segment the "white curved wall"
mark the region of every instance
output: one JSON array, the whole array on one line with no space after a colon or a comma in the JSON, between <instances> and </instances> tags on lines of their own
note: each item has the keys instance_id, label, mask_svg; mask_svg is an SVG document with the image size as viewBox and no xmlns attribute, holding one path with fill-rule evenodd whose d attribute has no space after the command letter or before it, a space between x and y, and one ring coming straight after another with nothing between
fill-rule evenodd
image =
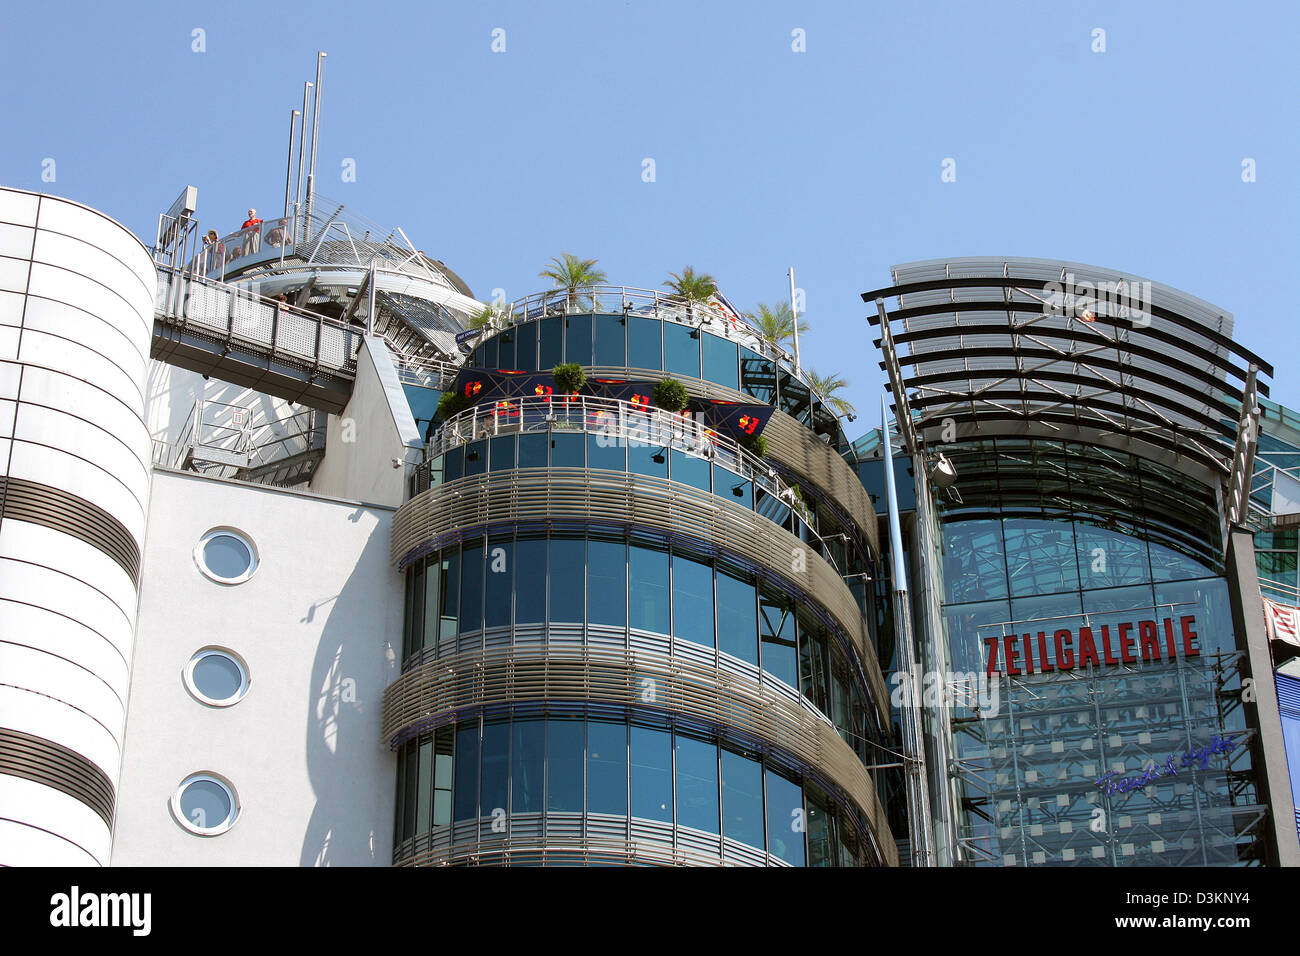
<instances>
[{"instance_id":1,"label":"white curved wall","mask_svg":"<svg viewBox=\"0 0 1300 956\"><path fill-rule=\"evenodd\" d=\"M107 864L113 831L104 810L117 790L150 482L150 436L142 418L157 276L148 252L126 228L94 210L54 197L0 187L0 511L0 865Z\"/></svg>"}]
</instances>

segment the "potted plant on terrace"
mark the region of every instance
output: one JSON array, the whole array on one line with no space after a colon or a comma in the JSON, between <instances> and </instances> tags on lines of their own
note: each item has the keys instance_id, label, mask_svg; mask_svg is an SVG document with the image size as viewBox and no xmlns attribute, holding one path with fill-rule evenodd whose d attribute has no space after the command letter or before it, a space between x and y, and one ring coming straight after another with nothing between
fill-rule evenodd
<instances>
[{"instance_id":1,"label":"potted plant on terrace","mask_svg":"<svg viewBox=\"0 0 1300 956\"><path fill-rule=\"evenodd\" d=\"M568 396L576 395L586 383L586 375L580 363L565 363L554 366L553 377L557 388Z\"/></svg>"},{"instance_id":2,"label":"potted plant on terrace","mask_svg":"<svg viewBox=\"0 0 1300 956\"><path fill-rule=\"evenodd\" d=\"M689 399L689 394L683 385L675 379L669 377L662 380L655 385L652 394L652 398L656 406L669 412L678 413L686 409Z\"/></svg>"}]
</instances>

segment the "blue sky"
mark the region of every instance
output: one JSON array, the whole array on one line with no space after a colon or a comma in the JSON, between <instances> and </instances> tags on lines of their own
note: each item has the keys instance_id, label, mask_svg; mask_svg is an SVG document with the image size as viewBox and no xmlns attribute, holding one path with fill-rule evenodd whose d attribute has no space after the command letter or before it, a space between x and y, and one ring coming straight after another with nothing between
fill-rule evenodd
<instances>
[{"instance_id":1,"label":"blue sky","mask_svg":"<svg viewBox=\"0 0 1300 956\"><path fill-rule=\"evenodd\" d=\"M738 307L787 297L786 268L794 265L813 329L803 343L804 364L847 376L864 425L873 420L883 380L859 292L885 284L895 262L959 255L1023 255L1094 263L1164 282L1217 304L1237 316L1236 338L1279 366L1272 397L1300 407L1291 304L1300 252L1300 125L1296 100L1300 5L1285 3L917 3L501 0L478 3L8 3L0 15L0 183L72 197L107 212L152 242L157 216L187 183L198 186L201 226L224 232L237 227L249 205L272 214L282 205L287 122L321 49L329 52L317 169L321 191L382 224L401 226L419 248L449 263L483 300L499 287L512 299L544 287L536 273L562 250L598 259L612 281L653 288L687 263L712 274ZM940 181L945 158L956 161L956 182ZM341 181L343 160L355 160L356 182ZM192 52L194 28L205 30L206 52ZM493 29L505 30L505 53L492 52ZM44 159L55 159L55 182L41 181ZM1241 181L1245 158L1255 161L1256 182ZM655 182L641 180L645 158L655 161ZM1092 52L1096 28L1105 30L1105 53ZM806 52L792 51L794 30L804 30Z\"/></svg>"}]
</instances>

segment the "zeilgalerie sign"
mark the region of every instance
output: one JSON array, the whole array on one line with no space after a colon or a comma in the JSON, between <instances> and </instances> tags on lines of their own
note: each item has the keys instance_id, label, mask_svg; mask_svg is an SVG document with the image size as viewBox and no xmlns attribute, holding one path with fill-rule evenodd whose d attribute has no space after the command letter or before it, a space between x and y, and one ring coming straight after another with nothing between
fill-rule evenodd
<instances>
[{"instance_id":1,"label":"zeilgalerie sign","mask_svg":"<svg viewBox=\"0 0 1300 956\"><path fill-rule=\"evenodd\" d=\"M1050 633L1043 631L983 639L987 650L987 675L1002 673L1011 676L1072 670L1090 665L1094 667L1169 661L1200 656L1194 615L1182 616L1175 625L1175 618L1120 623L1114 629L1107 623L1098 627L1062 628Z\"/></svg>"}]
</instances>

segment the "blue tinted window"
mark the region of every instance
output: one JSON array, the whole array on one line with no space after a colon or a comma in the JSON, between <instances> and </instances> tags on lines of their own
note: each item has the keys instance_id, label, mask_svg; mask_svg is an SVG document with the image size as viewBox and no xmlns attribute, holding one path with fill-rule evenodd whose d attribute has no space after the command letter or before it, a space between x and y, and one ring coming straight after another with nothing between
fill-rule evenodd
<instances>
[{"instance_id":1,"label":"blue tinted window","mask_svg":"<svg viewBox=\"0 0 1300 956\"><path fill-rule=\"evenodd\" d=\"M753 585L719 571L717 576L718 634L718 646L720 650L753 664L758 664L757 619L755 590Z\"/></svg>"},{"instance_id":2,"label":"blue tinted window","mask_svg":"<svg viewBox=\"0 0 1300 956\"><path fill-rule=\"evenodd\" d=\"M582 623L584 615L584 592L585 540L557 538L550 539L550 581L551 595L549 621Z\"/></svg>"},{"instance_id":3,"label":"blue tinted window","mask_svg":"<svg viewBox=\"0 0 1300 956\"><path fill-rule=\"evenodd\" d=\"M666 371L671 375L678 375L700 378L700 340L690 327L670 322L664 322L663 327L666 355Z\"/></svg>"},{"instance_id":4,"label":"blue tinted window","mask_svg":"<svg viewBox=\"0 0 1300 956\"><path fill-rule=\"evenodd\" d=\"M676 554L673 558L674 620L674 633L676 637L709 647L714 647L714 618L713 571L709 565Z\"/></svg>"},{"instance_id":5,"label":"blue tinted window","mask_svg":"<svg viewBox=\"0 0 1300 956\"><path fill-rule=\"evenodd\" d=\"M764 848L763 769L757 760L723 749L721 753L724 835L728 837L759 848Z\"/></svg>"},{"instance_id":6,"label":"blue tinted window","mask_svg":"<svg viewBox=\"0 0 1300 956\"><path fill-rule=\"evenodd\" d=\"M515 435L492 438L490 445L490 465L492 472L514 469L516 465Z\"/></svg>"},{"instance_id":7,"label":"blue tinted window","mask_svg":"<svg viewBox=\"0 0 1300 956\"><path fill-rule=\"evenodd\" d=\"M603 315L595 317L595 360L593 364L597 366L620 367L627 367L626 336L625 320L616 316Z\"/></svg>"},{"instance_id":8,"label":"blue tinted window","mask_svg":"<svg viewBox=\"0 0 1300 956\"><path fill-rule=\"evenodd\" d=\"M442 563L441 584L441 614L439 632L440 639L447 639L454 636L458 628L460 575L459 570L460 563L458 550L454 547L446 552Z\"/></svg>"},{"instance_id":9,"label":"blue tinted window","mask_svg":"<svg viewBox=\"0 0 1300 956\"><path fill-rule=\"evenodd\" d=\"M805 862L803 823L804 817L801 788L795 783L769 770L765 773L766 784L768 849L770 853L796 866L803 866Z\"/></svg>"},{"instance_id":10,"label":"blue tinted window","mask_svg":"<svg viewBox=\"0 0 1300 956\"><path fill-rule=\"evenodd\" d=\"M440 565L435 554L428 562L417 562L410 574L412 578L412 612L410 624L412 631L412 651L427 647L431 648L436 647L438 600L440 592L436 578ZM435 586L431 588L427 587L428 573L435 574Z\"/></svg>"},{"instance_id":11,"label":"blue tinted window","mask_svg":"<svg viewBox=\"0 0 1300 956\"><path fill-rule=\"evenodd\" d=\"M517 352L516 363L520 370L534 371L538 369L537 360L537 322L530 322L515 327L514 334L516 341Z\"/></svg>"},{"instance_id":12,"label":"blue tinted window","mask_svg":"<svg viewBox=\"0 0 1300 956\"><path fill-rule=\"evenodd\" d=\"M459 446L450 450L443 455L444 465L444 481L448 482L456 480L462 477L464 470L464 446Z\"/></svg>"},{"instance_id":13,"label":"blue tinted window","mask_svg":"<svg viewBox=\"0 0 1300 956\"><path fill-rule=\"evenodd\" d=\"M603 469L617 471L626 471L626 457L624 443L615 433L607 435L597 434L588 434L587 441L588 467L595 469Z\"/></svg>"},{"instance_id":14,"label":"blue tinted window","mask_svg":"<svg viewBox=\"0 0 1300 956\"><path fill-rule=\"evenodd\" d=\"M462 555L461 571L460 631L465 632L478 630L482 627L483 613L483 550L480 545L464 547Z\"/></svg>"},{"instance_id":15,"label":"blue tinted window","mask_svg":"<svg viewBox=\"0 0 1300 956\"><path fill-rule=\"evenodd\" d=\"M547 722L547 809L557 811L583 811L585 722L581 717L552 717Z\"/></svg>"},{"instance_id":16,"label":"blue tinted window","mask_svg":"<svg viewBox=\"0 0 1300 956\"><path fill-rule=\"evenodd\" d=\"M562 318L558 316L544 319L539 322L539 358L538 370L549 372L558 364L562 363Z\"/></svg>"},{"instance_id":17,"label":"blue tinted window","mask_svg":"<svg viewBox=\"0 0 1300 956\"><path fill-rule=\"evenodd\" d=\"M518 540L516 548L515 599L515 624L540 623L546 619L546 563L547 543L545 539L525 539Z\"/></svg>"},{"instance_id":18,"label":"blue tinted window","mask_svg":"<svg viewBox=\"0 0 1300 956\"><path fill-rule=\"evenodd\" d=\"M736 344L714 335L702 333L703 357L703 378L732 389L738 389L738 364Z\"/></svg>"},{"instance_id":19,"label":"blue tinted window","mask_svg":"<svg viewBox=\"0 0 1300 956\"><path fill-rule=\"evenodd\" d=\"M415 824L415 832L426 832L431 826L432 793L433 741L430 739L423 742L418 749L418 786L416 798L417 814ZM416 757L416 752L412 751L412 758Z\"/></svg>"},{"instance_id":20,"label":"blue tinted window","mask_svg":"<svg viewBox=\"0 0 1300 956\"><path fill-rule=\"evenodd\" d=\"M661 370L663 366L661 335L662 324L660 320L630 316L628 324L628 367L655 370Z\"/></svg>"},{"instance_id":21,"label":"blue tinted window","mask_svg":"<svg viewBox=\"0 0 1300 956\"><path fill-rule=\"evenodd\" d=\"M544 432L533 433L520 435L518 439L518 468L546 467L548 463L548 456L550 441L548 434Z\"/></svg>"},{"instance_id":22,"label":"blue tinted window","mask_svg":"<svg viewBox=\"0 0 1300 956\"><path fill-rule=\"evenodd\" d=\"M1067 519L1033 518L1004 518L1003 527L1006 559L1012 596L1048 594L1077 589L1079 585L1077 555L1072 522Z\"/></svg>"},{"instance_id":23,"label":"blue tinted window","mask_svg":"<svg viewBox=\"0 0 1300 956\"><path fill-rule=\"evenodd\" d=\"M482 772L480 816L488 816L498 809L508 811L509 803L509 782L510 724L506 722L486 722L483 727L482 748Z\"/></svg>"},{"instance_id":24,"label":"blue tinted window","mask_svg":"<svg viewBox=\"0 0 1300 956\"><path fill-rule=\"evenodd\" d=\"M629 470L634 473L664 478L668 478L668 453L662 445L656 444L637 444L629 444L628 450Z\"/></svg>"},{"instance_id":25,"label":"blue tinted window","mask_svg":"<svg viewBox=\"0 0 1300 956\"><path fill-rule=\"evenodd\" d=\"M811 393L808 386L784 371L781 375L780 392L780 409L804 424L810 424L812 419Z\"/></svg>"},{"instance_id":26,"label":"blue tinted window","mask_svg":"<svg viewBox=\"0 0 1300 956\"><path fill-rule=\"evenodd\" d=\"M1008 597L1008 591L1001 520L995 518L952 521L943 522L941 526L943 541L945 598L950 603L960 603Z\"/></svg>"},{"instance_id":27,"label":"blue tinted window","mask_svg":"<svg viewBox=\"0 0 1300 956\"><path fill-rule=\"evenodd\" d=\"M760 626L762 642L762 669L793 687L798 687L798 665L796 649L795 617L792 603L787 596L765 591L760 600Z\"/></svg>"},{"instance_id":28,"label":"blue tinted window","mask_svg":"<svg viewBox=\"0 0 1300 956\"><path fill-rule=\"evenodd\" d=\"M481 367L490 369L499 367L499 346L497 337L493 337L484 343L481 363Z\"/></svg>"},{"instance_id":29,"label":"blue tinted window","mask_svg":"<svg viewBox=\"0 0 1300 956\"><path fill-rule=\"evenodd\" d=\"M499 353L498 360L500 369L514 370L517 368L516 351L516 331L508 330L501 333L497 336L499 344Z\"/></svg>"},{"instance_id":30,"label":"blue tinted window","mask_svg":"<svg viewBox=\"0 0 1300 956\"><path fill-rule=\"evenodd\" d=\"M713 482L714 494L724 497L749 509L753 510L753 486L751 481L719 465L713 464Z\"/></svg>"},{"instance_id":31,"label":"blue tinted window","mask_svg":"<svg viewBox=\"0 0 1300 956\"><path fill-rule=\"evenodd\" d=\"M577 363L585 367L593 365L592 316L588 315L569 316L566 320L565 363Z\"/></svg>"},{"instance_id":32,"label":"blue tinted window","mask_svg":"<svg viewBox=\"0 0 1300 956\"><path fill-rule=\"evenodd\" d=\"M551 453L551 466L556 468L563 467L582 468L585 464L585 435L579 432L568 433L558 432L552 432Z\"/></svg>"},{"instance_id":33,"label":"blue tinted window","mask_svg":"<svg viewBox=\"0 0 1300 956\"><path fill-rule=\"evenodd\" d=\"M830 833L829 803L824 793L814 785L805 784L808 867L830 867L836 865L832 852Z\"/></svg>"},{"instance_id":34,"label":"blue tinted window","mask_svg":"<svg viewBox=\"0 0 1300 956\"><path fill-rule=\"evenodd\" d=\"M705 459L674 449L671 454L671 477L674 481L690 485L706 492L710 491L710 463Z\"/></svg>"},{"instance_id":35,"label":"blue tinted window","mask_svg":"<svg viewBox=\"0 0 1300 956\"><path fill-rule=\"evenodd\" d=\"M511 607L513 588L515 557L513 541L509 538L489 539L486 563L485 627L508 626L511 622Z\"/></svg>"},{"instance_id":36,"label":"blue tinted window","mask_svg":"<svg viewBox=\"0 0 1300 956\"><path fill-rule=\"evenodd\" d=\"M678 734L676 741L677 824L714 833L719 832L719 805L718 750L716 744Z\"/></svg>"},{"instance_id":37,"label":"blue tinted window","mask_svg":"<svg viewBox=\"0 0 1300 956\"><path fill-rule=\"evenodd\" d=\"M672 737L667 731L633 725L631 729L630 751L631 755L631 812L633 816L671 823L673 819L672 802Z\"/></svg>"},{"instance_id":38,"label":"blue tinted window","mask_svg":"<svg viewBox=\"0 0 1300 956\"><path fill-rule=\"evenodd\" d=\"M591 624L601 624L621 627L626 624L627 568L626 544L622 541L606 541L594 538L589 541L589 555L587 565L589 584L589 618Z\"/></svg>"},{"instance_id":39,"label":"blue tinted window","mask_svg":"<svg viewBox=\"0 0 1300 956\"><path fill-rule=\"evenodd\" d=\"M776 369L774 363L762 358L750 350L741 348L740 357L741 390L753 396L762 403L775 404L776 398Z\"/></svg>"},{"instance_id":40,"label":"blue tinted window","mask_svg":"<svg viewBox=\"0 0 1300 956\"><path fill-rule=\"evenodd\" d=\"M665 552L633 544L630 550L630 578L629 591L630 627L669 634L669 555Z\"/></svg>"},{"instance_id":41,"label":"blue tinted window","mask_svg":"<svg viewBox=\"0 0 1300 956\"><path fill-rule=\"evenodd\" d=\"M802 693L817 707L825 713L828 708L828 688L827 667L828 663L825 634L821 627L812 623L810 619L800 616L799 620L800 632L800 688Z\"/></svg>"},{"instance_id":42,"label":"blue tinted window","mask_svg":"<svg viewBox=\"0 0 1300 956\"><path fill-rule=\"evenodd\" d=\"M511 768L512 800L510 814L540 812L543 807L544 741L545 721L539 719L516 719L513 723Z\"/></svg>"},{"instance_id":43,"label":"blue tinted window","mask_svg":"<svg viewBox=\"0 0 1300 956\"><path fill-rule=\"evenodd\" d=\"M628 785L627 726L622 723L591 721L588 725L588 812L627 815Z\"/></svg>"}]
</instances>

